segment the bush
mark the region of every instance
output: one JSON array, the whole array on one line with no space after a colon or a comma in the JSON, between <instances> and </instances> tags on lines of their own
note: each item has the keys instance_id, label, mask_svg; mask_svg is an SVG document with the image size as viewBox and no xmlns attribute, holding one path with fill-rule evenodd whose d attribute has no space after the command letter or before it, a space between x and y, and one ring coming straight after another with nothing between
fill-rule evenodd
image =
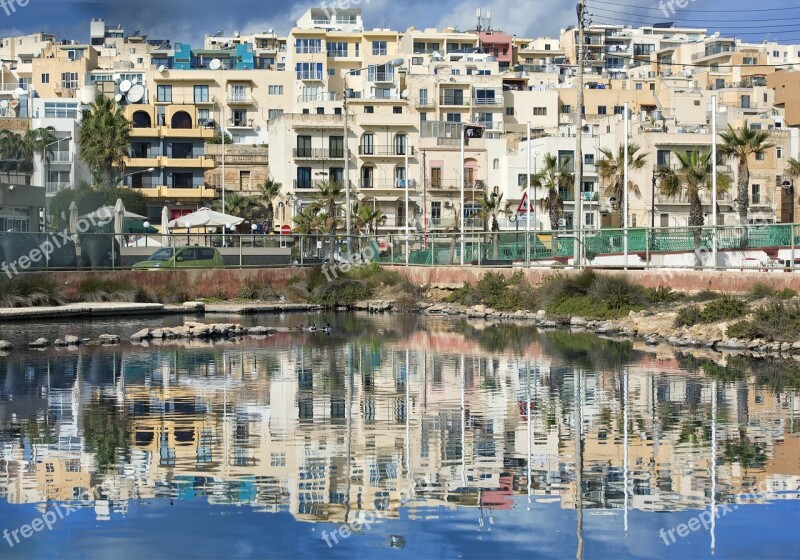
<instances>
[{"instance_id":1,"label":"bush","mask_svg":"<svg viewBox=\"0 0 800 560\"><path fill-rule=\"evenodd\" d=\"M89 302L102 302L153 303L160 302L160 298L154 293L140 286L121 280L91 276L81 282L78 287L80 301Z\"/></svg>"},{"instance_id":2,"label":"bush","mask_svg":"<svg viewBox=\"0 0 800 560\"><path fill-rule=\"evenodd\" d=\"M700 323L710 323L734 319L745 315L749 309L747 302L739 298L723 295L722 297L712 300L701 309L699 306L693 304L685 307L679 310L674 323L675 327L690 326Z\"/></svg>"},{"instance_id":3,"label":"bush","mask_svg":"<svg viewBox=\"0 0 800 560\"><path fill-rule=\"evenodd\" d=\"M780 300L790 299L797 296L797 292L791 289L787 288L776 290L766 284L760 283L756 283L751 289L749 293L749 299L754 300L769 298L782 299Z\"/></svg>"},{"instance_id":4,"label":"bush","mask_svg":"<svg viewBox=\"0 0 800 560\"><path fill-rule=\"evenodd\" d=\"M727 330L728 336L745 339L754 339L758 338L778 342L792 342L800 340L800 303L794 302L775 301L755 310L751 320L740 321L729 326Z\"/></svg>"},{"instance_id":5,"label":"bush","mask_svg":"<svg viewBox=\"0 0 800 560\"><path fill-rule=\"evenodd\" d=\"M237 295L237 298L249 300L268 300L277 299L278 295L276 291L268 284L260 282L249 282L243 286Z\"/></svg>"},{"instance_id":6,"label":"bush","mask_svg":"<svg viewBox=\"0 0 800 560\"><path fill-rule=\"evenodd\" d=\"M682 295L672 290L671 286L665 286L661 285L656 288L650 288L646 289L647 300L654 305L673 303L681 299Z\"/></svg>"},{"instance_id":7,"label":"bush","mask_svg":"<svg viewBox=\"0 0 800 560\"><path fill-rule=\"evenodd\" d=\"M482 304L493 309L502 310L535 309L536 305L536 291L527 283L522 272L518 271L509 278L497 273L487 273L473 286L468 283L453 292L446 300L451 303L458 303L468 306Z\"/></svg>"},{"instance_id":8,"label":"bush","mask_svg":"<svg viewBox=\"0 0 800 560\"><path fill-rule=\"evenodd\" d=\"M314 303L328 306L341 305L350 305L370 298L372 294L372 290L362 282L357 280L345 278L339 278L316 288L311 294L311 298Z\"/></svg>"},{"instance_id":9,"label":"bush","mask_svg":"<svg viewBox=\"0 0 800 560\"><path fill-rule=\"evenodd\" d=\"M645 291L641 286L631 283L625 276L602 275L595 278L588 291L588 294L597 301L603 303L609 310L617 310L641 308L647 303L647 295Z\"/></svg>"},{"instance_id":10,"label":"bush","mask_svg":"<svg viewBox=\"0 0 800 560\"><path fill-rule=\"evenodd\" d=\"M66 302L62 287L58 282L47 276L32 275L24 274L10 279L0 278L0 307L59 306Z\"/></svg>"}]
</instances>

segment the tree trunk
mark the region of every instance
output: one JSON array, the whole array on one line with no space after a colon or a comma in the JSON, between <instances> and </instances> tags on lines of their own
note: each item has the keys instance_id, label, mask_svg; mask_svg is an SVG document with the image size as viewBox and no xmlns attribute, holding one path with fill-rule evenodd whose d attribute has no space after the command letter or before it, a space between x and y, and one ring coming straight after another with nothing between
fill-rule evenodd
<instances>
[{"instance_id":1,"label":"tree trunk","mask_svg":"<svg viewBox=\"0 0 800 560\"><path fill-rule=\"evenodd\" d=\"M548 211L551 228L551 250L553 257L557 256L558 250L558 228L560 217L560 213L555 201L551 201L551 205Z\"/></svg>"},{"instance_id":2,"label":"tree trunk","mask_svg":"<svg viewBox=\"0 0 800 560\"><path fill-rule=\"evenodd\" d=\"M688 223L692 231L695 260L694 267L698 269L703 267L701 251L702 245L701 238L704 221L702 203L697 193L689 196L690 202L690 210Z\"/></svg>"},{"instance_id":3,"label":"tree trunk","mask_svg":"<svg viewBox=\"0 0 800 560\"><path fill-rule=\"evenodd\" d=\"M493 259L498 261L499 257L499 234L496 230L493 235Z\"/></svg>"},{"instance_id":4,"label":"tree trunk","mask_svg":"<svg viewBox=\"0 0 800 560\"><path fill-rule=\"evenodd\" d=\"M746 248L748 243L747 227L748 225L747 215L749 204L749 169L746 160L739 160L737 167L737 196L736 200L739 216L739 222L742 227L740 242L740 248Z\"/></svg>"}]
</instances>

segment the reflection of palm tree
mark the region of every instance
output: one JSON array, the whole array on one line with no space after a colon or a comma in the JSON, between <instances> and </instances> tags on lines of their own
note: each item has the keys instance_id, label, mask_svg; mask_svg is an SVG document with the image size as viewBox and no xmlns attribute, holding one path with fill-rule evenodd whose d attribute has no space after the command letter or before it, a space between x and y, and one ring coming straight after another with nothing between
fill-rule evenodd
<instances>
[{"instance_id":1,"label":"reflection of palm tree","mask_svg":"<svg viewBox=\"0 0 800 560\"><path fill-rule=\"evenodd\" d=\"M675 152L681 167L675 171L666 166L660 166L659 171L661 178L660 189L662 194L668 197L680 197L684 192L690 205L688 223L693 233L695 256L695 266L699 268L702 264L700 253L702 227L704 223L703 205L700 197L701 193L708 191L712 188L712 170L711 153L692 152ZM720 192L725 192L729 187L731 183L730 177L724 173L717 173L717 187Z\"/></svg>"},{"instance_id":2,"label":"reflection of palm tree","mask_svg":"<svg viewBox=\"0 0 800 560\"><path fill-rule=\"evenodd\" d=\"M100 472L113 467L121 463L121 458L128 455L132 430L132 423L126 410L118 407L113 400L95 397L83 412L83 432L89 450L96 454Z\"/></svg>"}]
</instances>

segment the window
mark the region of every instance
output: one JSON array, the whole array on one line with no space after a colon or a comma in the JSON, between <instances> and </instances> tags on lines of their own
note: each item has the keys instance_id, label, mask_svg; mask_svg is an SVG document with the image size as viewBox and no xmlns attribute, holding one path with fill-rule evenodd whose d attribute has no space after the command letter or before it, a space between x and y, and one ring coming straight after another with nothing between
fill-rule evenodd
<instances>
[{"instance_id":1,"label":"window","mask_svg":"<svg viewBox=\"0 0 800 560\"><path fill-rule=\"evenodd\" d=\"M302 157L304 158L311 157L312 152L311 147L311 135L298 135L296 141L296 157Z\"/></svg>"},{"instance_id":2,"label":"window","mask_svg":"<svg viewBox=\"0 0 800 560\"><path fill-rule=\"evenodd\" d=\"M63 88L68 89L77 89L78 85L78 74L75 72L65 72L61 74L61 84Z\"/></svg>"},{"instance_id":3,"label":"window","mask_svg":"<svg viewBox=\"0 0 800 560\"><path fill-rule=\"evenodd\" d=\"M42 73L41 76L41 83L44 84L49 84L50 82L50 78L49 73Z\"/></svg>"},{"instance_id":4,"label":"window","mask_svg":"<svg viewBox=\"0 0 800 560\"><path fill-rule=\"evenodd\" d=\"M760 185L758 184L753 184L751 187L751 200L753 204L758 204L761 202L760 191Z\"/></svg>"},{"instance_id":5,"label":"window","mask_svg":"<svg viewBox=\"0 0 800 560\"><path fill-rule=\"evenodd\" d=\"M670 166L670 150L657 150L657 155L656 164L659 166Z\"/></svg>"},{"instance_id":6,"label":"window","mask_svg":"<svg viewBox=\"0 0 800 560\"><path fill-rule=\"evenodd\" d=\"M325 114L324 113L324 107L317 107L316 110L316 114L321 115Z\"/></svg>"},{"instance_id":7,"label":"window","mask_svg":"<svg viewBox=\"0 0 800 560\"><path fill-rule=\"evenodd\" d=\"M329 136L329 150L331 158L344 158L344 136Z\"/></svg>"},{"instance_id":8,"label":"window","mask_svg":"<svg viewBox=\"0 0 800 560\"><path fill-rule=\"evenodd\" d=\"M360 43L356 42L355 44L354 42L355 52L355 56L357 59L360 55Z\"/></svg>"},{"instance_id":9,"label":"window","mask_svg":"<svg viewBox=\"0 0 800 560\"><path fill-rule=\"evenodd\" d=\"M514 107L512 106L505 108L505 112L506 116L514 116Z\"/></svg>"},{"instance_id":10,"label":"window","mask_svg":"<svg viewBox=\"0 0 800 560\"><path fill-rule=\"evenodd\" d=\"M348 57L348 46L347 42L330 42L330 40L327 44L327 56L332 58L341 57Z\"/></svg>"},{"instance_id":11,"label":"window","mask_svg":"<svg viewBox=\"0 0 800 560\"><path fill-rule=\"evenodd\" d=\"M405 134L395 134L394 151L395 155L405 155L406 151L407 139Z\"/></svg>"},{"instance_id":12,"label":"window","mask_svg":"<svg viewBox=\"0 0 800 560\"><path fill-rule=\"evenodd\" d=\"M406 180L405 167L401 166L396 166L394 172L394 183L395 187L400 188L405 188L406 184Z\"/></svg>"},{"instance_id":13,"label":"window","mask_svg":"<svg viewBox=\"0 0 800 560\"><path fill-rule=\"evenodd\" d=\"M567 104L563 104L561 108L561 113L564 114L568 114L572 113L572 106Z\"/></svg>"},{"instance_id":14,"label":"window","mask_svg":"<svg viewBox=\"0 0 800 560\"><path fill-rule=\"evenodd\" d=\"M343 168L339 167L329 167L329 173L328 178L332 183L343 184L344 172Z\"/></svg>"},{"instance_id":15,"label":"window","mask_svg":"<svg viewBox=\"0 0 800 560\"><path fill-rule=\"evenodd\" d=\"M442 206L441 201L431 201L431 218L434 226L440 225L442 216Z\"/></svg>"},{"instance_id":16,"label":"window","mask_svg":"<svg viewBox=\"0 0 800 560\"><path fill-rule=\"evenodd\" d=\"M366 105L365 107L364 105L364 113L369 114L375 113L374 112L374 106L370 106Z\"/></svg>"},{"instance_id":17,"label":"window","mask_svg":"<svg viewBox=\"0 0 800 560\"><path fill-rule=\"evenodd\" d=\"M372 41L372 55L387 56L387 41Z\"/></svg>"},{"instance_id":18,"label":"window","mask_svg":"<svg viewBox=\"0 0 800 560\"><path fill-rule=\"evenodd\" d=\"M750 96L748 95L742 95L741 98L741 108L747 109L750 108Z\"/></svg>"},{"instance_id":19,"label":"window","mask_svg":"<svg viewBox=\"0 0 800 560\"><path fill-rule=\"evenodd\" d=\"M172 173L172 188L193 188L193 177L192 173Z\"/></svg>"},{"instance_id":20,"label":"window","mask_svg":"<svg viewBox=\"0 0 800 560\"><path fill-rule=\"evenodd\" d=\"M364 155L374 155L374 137L372 133L366 133L362 135L361 140L360 153Z\"/></svg>"},{"instance_id":21,"label":"window","mask_svg":"<svg viewBox=\"0 0 800 560\"><path fill-rule=\"evenodd\" d=\"M607 108L605 105L601 105L599 106L598 107L598 115L606 115L607 113Z\"/></svg>"},{"instance_id":22,"label":"window","mask_svg":"<svg viewBox=\"0 0 800 560\"><path fill-rule=\"evenodd\" d=\"M780 147L776 147L776 157L777 159L781 159L782 157L782 148Z\"/></svg>"},{"instance_id":23,"label":"window","mask_svg":"<svg viewBox=\"0 0 800 560\"><path fill-rule=\"evenodd\" d=\"M311 63L307 62L305 63L296 63L296 69L297 79L302 80L322 80L323 71L322 71L323 63Z\"/></svg>"},{"instance_id":24,"label":"window","mask_svg":"<svg viewBox=\"0 0 800 560\"><path fill-rule=\"evenodd\" d=\"M212 120L209 109L198 109L198 126L205 126Z\"/></svg>"},{"instance_id":25,"label":"window","mask_svg":"<svg viewBox=\"0 0 800 560\"><path fill-rule=\"evenodd\" d=\"M283 95L284 91L283 89L283 85L269 85L268 88L268 94L271 95Z\"/></svg>"},{"instance_id":26,"label":"window","mask_svg":"<svg viewBox=\"0 0 800 560\"><path fill-rule=\"evenodd\" d=\"M459 113L446 113L446 121L449 122L461 122L461 114Z\"/></svg>"},{"instance_id":27,"label":"window","mask_svg":"<svg viewBox=\"0 0 800 560\"><path fill-rule=\"evenodd\" d=\"M321 53L321 39L296 39L295 47L297 53L306 54L310 54Z\"/></svg>"},{"instance_id":28,"label":"window","mask_svg":"<svg viewBox=\"0 0 800 560\"><path fill-rule=\"evenodd\" d=\"M431 167L431 188L441 188L442 171L442 167Z\"/></svg>"},{"instance_id":29,"label":"window","mask_svg":"<svg viewBox=\"0 0 800 560\"><path fill-rule=\"evenodd\" d=\"M624 112L624 106L616 105L615 105L613 109L614 112L612 113L615 115L622 115Z\"/></svg>"},{"instance_id":30,"label":"window","mask_svg":"<svg viewBox=\"0 0 800 560\"><path fill-rule=\"evenodd\" d=\"M392 88L375 88L374 93L374 97L377 99L390 99L392 94Z\"/></svg>"},{"instance_id":31,"label":"window","mask_svg":"<svg viewBox=\"0 0 800 560\"><path fill-rule=\"evenodd\" d=\"M157 85L157 102L165 102L167 103L172 102L172 85Z\"/></svg>"},{"instance_id":32,"label":"window","mask_svg":"<svg viewBox=\"0 0 800 560\"><path fill-rule=\"evenodd\" d=\"M393 106L393 114L402 114L402 106Z\"/></svg>"},{"instance_id":33,"label":"window","mask_svg":"<svg viewBox=\"0 0 800 560\"><path fill-rule=\"evenodd\" d=\"M595 159L595 158L594 154L586 153L588 154L584 154L584 163L588 165L594 165Z\"/></svg>"},{"instance_id":34,"label":"window","mask_svg":"<svg viewBox=\"0 0 800 560\"><path fill-rule=\"evenodd\" d=\"M271 120L283 114L283 109L269 109L268 114L268 119Z\"/></svg>"},{"instance_id":35,"label":"window","mask_svg":"<svg viewBox=\"0 0 800 560\"><path fill-rule=\"evenodd\" d=\"M464 105L464 91L460 89L445 89L442 96L442 105Z\"/></svg>"},{"instance_id":36,"label":"window","mask_svg":"<svg viewBox=\"0 0 800 560\"><path fill-rule=\"evenodd\" d=\"M585 213L584 217L585 215L584 225L589 227L593 227L595 223L595 217L594 213L590 212L591 213Z\"/></svg>"},{"instance_id":37,"label":"window","mask_svg":"<svg viewBox=\"0 0 800 560\"><path fill-rule=\"evenodd\" d=\"M533 107L533 116L546 116L547 114L547 107Z\"/></svg>"},{"instance_id":38,"label":"window","mask_svg":"<svg viewBox=\"0 0 800 560\"><path fill-rule=\"evenodd\" d=\"M636 83L635 84L635 90L640 91L643 89L643 84L640 82Z\"/></svg>"},{"instance_id":39,"label":"window","mask_svg":"<svg viewBox=\"0 0 800 560\"><path fill-rule=\"evenodd\" d=\"M78 110L77 104L65 102L46 102L44 106L45 112L45 118L66 118L73 119L77 118Z\"/></svg>"},{"instance_id":40,"label":"window","mask_svg":"<svg viewBox=\"0 0 800 560\"><path fill-rule=\"evenodd\" d=\"M500 163L498 158L494 158L493 160L493 164L492 165L494 170L498 170L500 167Z\"/></svg>"},{"instance_id":41,"label":"window","mask_svg":"<svg viewBox=\"0 0 800 560\"><path fill-rule=\"evenodd\" d=\"M240 109L231 110L230 126L237 127L243 127L248 126L249 121L247 115L247 111Z\"/></svg>"},{"instance_id":42,"label":"window","mask_svg":"<svg viewBox=\"0 0 800 560\"><path fill-rule=\"evenodd\" d=\"M764 152L758 153L759 152L755 153L755 157L756 161L764 161L765 157L765 156Z\"/></svg>"},{"instance_id":43,"label":"window","mask_svg":"<svg viewBox=\"0 0 800 560\"><path fill-rule=\"evenodd\" d=\"M373 182L374 174L374 167L366 165L362 167L361 174L361 188L373 188L374 184Z\"/></svg>"},{"instance_id":44,"label":"window","mask_svg":"<svg viewBox=\"0 0 800 560\"><path fill-rule=\"evenodd\" d=\"M311 167L297 167L297 174L296 187L299 189L307 189L312 188L311 179Z\"/></svg>"},{"instance_id":45,"label":"window","mask_svg":"<svg viewBox=\"0 0 800 560\"><path fill-rule=\"evenodd\" d=\"M191 159L193 156L193 147L192 143L185 143L173 142L171 146L172 150L171 157L178 159Z\"/></svg>"},{"instance_id":46,"label":"window","mask_svg":"<svg viewBox=\"0 0 800 560\"><path fill-rule=\"evenodd\" d=\"M251 172L248 170L241 170L239 174L239 182L240 190L250 190L251 186Z\"/></svg>"},{"instance_id":47,"label":"window","mask_svg":"<svg viewBox=\"0 0 800 560\"><path fill-rule=\"evenodd\" d=\"M428 104L428 90L427 88L423 88L419 90L419 104L424 106Z\"/></svg>"},{"instance_id":48,"label":"window","mask_svg":"<svg viewBox=\"0 0 800 560\"><path fill-rule=\"evenodd\" d=\"M422 65L423 63L423 58L421 57L412 57L412 65Z\"/></svg>"},{"instance_id":49,"label":"window","mask_svg":"<svg viewBox=\"0 0 800 560\"><path fill-rule=\"evenodd\" d=\"M207 103L209 100L209 87L206 85L194 85L194 103Z\"/></svg>"}]
</instances>

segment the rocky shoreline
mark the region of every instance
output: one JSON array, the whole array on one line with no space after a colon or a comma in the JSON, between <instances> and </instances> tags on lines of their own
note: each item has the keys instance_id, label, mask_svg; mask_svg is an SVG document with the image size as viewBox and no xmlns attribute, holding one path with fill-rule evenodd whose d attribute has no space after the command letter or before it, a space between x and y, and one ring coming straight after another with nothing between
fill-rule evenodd
<instances>
[{"instance_id":1,"label":"rocky shoreline","mask_svg":"<svg viewBox=\"0 0 800 560\"><path fill-rule=\"evenodd\" d=\"M509 311L496 310L483 305L468 306L452 303L419 302L417 306L418 312L424 315L468 318L504 322L524 322L541 329L562 329L577 332L590 332L609 338L641 340L647 346L668 345L677 349L695 348L728 353L745 353L755 356L776 356L800 360L800 342L774 342L761 339L742 340L725 336L726 326L724 322L686 327L674 327L676 313L672 311L657 312L647 311L631 312L627 317L611 320L598 320L579 317L549 317L544 310L534 311L525 310ZM142 345L172 341L203 340L235 340L247 337L264 338L278 333L301 332L298 328L257 326L248 328L236 323L205 323L186 321L182 326L144 328L130 336L130 343ZM28 349L45 350L51 347L75 349L82 345L114 345L123 343L119 335L104 334L94 339L67 336L51 341L41 338L27 344ZM360 302L348 307L336 307L331 309L340 312L363 311L370 313L397 312L394 300L373 300ZM0 339L0 352L8 353L15 348L10 342Z\"/></svg>"}]
</instances>

